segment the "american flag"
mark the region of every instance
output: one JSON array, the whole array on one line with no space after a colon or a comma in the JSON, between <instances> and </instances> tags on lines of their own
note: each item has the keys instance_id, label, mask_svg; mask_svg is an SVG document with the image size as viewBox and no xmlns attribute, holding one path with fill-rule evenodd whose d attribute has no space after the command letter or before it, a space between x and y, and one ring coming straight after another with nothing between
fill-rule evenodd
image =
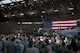
<instances>
[{"instance_id":1,"label":"american flag","mask_svg":"<svg viewBox=\"0 0 80 53\"><path fill-rule=\"evenodd\" d=\"M52 21L52 29L63 29L71 27L76 27L77 25L77 20L61 20L57 21Z\"/></svg>"}]
</instances>

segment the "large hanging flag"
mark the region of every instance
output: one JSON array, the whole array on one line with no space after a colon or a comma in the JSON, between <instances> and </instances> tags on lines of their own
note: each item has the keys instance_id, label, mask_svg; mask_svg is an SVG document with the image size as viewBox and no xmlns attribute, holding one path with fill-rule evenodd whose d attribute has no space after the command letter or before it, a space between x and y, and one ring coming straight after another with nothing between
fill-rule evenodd
<instances>
[{"instance_id":1,"label":"large hanging flag","mask_svg":"<svg viewBox=\"0 0 80 53\"><path fill-rule=\"evenodd\" d=\"M71 27L76 27L77 25L77 20L59 20L57 21L53 20L52 23L52 29L63 29Z\"/></svg>"}]
</instances>

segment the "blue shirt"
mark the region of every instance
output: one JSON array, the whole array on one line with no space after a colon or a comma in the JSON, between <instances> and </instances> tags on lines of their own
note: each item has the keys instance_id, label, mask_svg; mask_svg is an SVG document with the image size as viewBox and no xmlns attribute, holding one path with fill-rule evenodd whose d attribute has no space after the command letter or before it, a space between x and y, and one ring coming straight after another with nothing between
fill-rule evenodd
<instances>
[{"instance_id":1,"label":"blue shirt","mask_svg":"<svg viewBox=\"0 0 80 53\"><path fill-rule=\"evenodd\" d=\"M24 45L24 49L29 48L29 42L27 40L23 40L22 43Z\"/></svg>"},{"instance_id":2,"label":"blue shirt","mask_svg":"<svg viewBox=\"0 0 80 53\"><path fill-rule=\"evenodd\" d=\"M30 47L32 48L27 48L25 52L26 53L39 53L39 49L35 47Z\"/></svg>"},{"instance_id":3,"label":"blue shirt","mask_svg":"<svg viewBox=\"0 0 80 53\"><path fill-rule=\"evenodd\" d=\"M23 53L24 47L25 46L21 43L17 43L16 46L16 52L19 53Z\"/></svg>"},{"instance_id":4,"label":"blue shirt","mask_svg":"<svg viewBox=\"0 0 80 53\"><path fill-rule=\"evenodd\" d=\"M52 42L51 45L53 51L58 52L58 48L59 46L56 42Z\"/></svg>"},{"instance_id":5,"label":"blue shirt","mask_svg":"<svg viewBox=\"0 0 80 53\"><path fill-rule=\"evenodd\" d=\"M4 47L3 46L3 44L1 40L0 42L0 48Z\"/></svg>"},{"instance_id":6,"label":"blue shirt","mask_svg":"<svg viewBox=\"0 0 80 53\"><path fill-rule=\"evenodd\" d=\"M59 50L60 53L64 53L68 50L67 46L61 46L61 48Z\"/></svg>"},{"instance_id":7,"label":"blue shirt","mask_svg":"<svg viewBox=\"0 0 80 53\"><path fill-rule=\"evenodd\" d=\"M11 40L8 44L8 52L11 53L16 53L16 47L14 43L15 42L11 42Z\"/></svg>"},{"instance_id":8,"label":"blue shirt","mask_svg":"<svg viewBox=\"0 0 80 53\"><path fill-rule=\"evenodd\" d=\"M45 49L45 53L50 52L52 53L52 49L50 45L46 45Z\"/></svg>"}]
</instances>

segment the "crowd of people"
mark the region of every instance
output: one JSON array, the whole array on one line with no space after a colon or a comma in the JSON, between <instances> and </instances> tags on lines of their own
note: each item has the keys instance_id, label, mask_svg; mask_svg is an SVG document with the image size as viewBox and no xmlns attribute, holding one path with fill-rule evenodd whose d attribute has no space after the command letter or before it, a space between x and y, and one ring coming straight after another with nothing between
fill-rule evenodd
<instances>
[{"instance_id":1,"label":"crowd of people","mask_svg":"<svg viewBox=\"0 0 80 53\"><path fill-rule=\"evenodd\" d=\"M69 37L59 36L55 35L57 36L46 37L48 36L35 36L35 37L32 35L28 35L28 36L25 34L21 35L23 34L16 34L18 35L12 34L4 35L6 34L2 35L4 34L0 34L0 53L80 53L80 38L78 37L73 38Z\"/></svg>"}]
</instances>

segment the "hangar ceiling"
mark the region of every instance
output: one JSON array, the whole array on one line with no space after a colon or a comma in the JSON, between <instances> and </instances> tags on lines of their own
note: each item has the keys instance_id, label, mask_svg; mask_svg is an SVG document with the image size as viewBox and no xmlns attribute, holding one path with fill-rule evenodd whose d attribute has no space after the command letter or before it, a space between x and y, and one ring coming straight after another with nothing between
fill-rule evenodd
<instances>
[{"instance_id":1,"label":"hangar ceiling","mask_svg":"<svg viewBox=\"0 0 80 53\"><path fill-rule=\"evenodd\" d=\"M0 17L1 15L0 19L1 17L0 22L8 22L6 21L11 22L20 22L25 21L23 22L28 21L30 22L31 20L31 22L34 21L49 21L53 20L68 19L75 19L80 17L80 0L3 0L5 1L1 0L0 3Z\"/></svg>"}]
</instances>

